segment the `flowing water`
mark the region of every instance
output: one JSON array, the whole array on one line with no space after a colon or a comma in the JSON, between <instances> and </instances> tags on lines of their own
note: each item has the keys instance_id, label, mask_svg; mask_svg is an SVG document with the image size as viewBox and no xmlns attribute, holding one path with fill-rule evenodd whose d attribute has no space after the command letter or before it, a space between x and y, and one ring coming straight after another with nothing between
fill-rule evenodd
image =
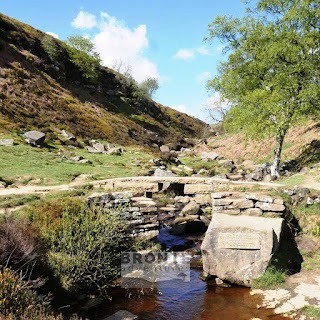
<instances>
[{"instance_id":1,"label":"flowing water","mask_svg":"<svg viewBox=\"0 0 320 320\"><path fill-rule=\"evenodd\" d=\"M112 300L106 302L97 309L90 315L90 319L95 320L101 320L117 311L125 309L136 315L141 319L178 320L243 320L258 319L265 320L269 319L276 320L283 320L289 318L273 314L272 309L257 308L262 302L262 298L257 296L251 296L249 288L237 287L224 288L216 286L214 280L206 282L204 282L198 278L202 270L191 268L190 282L184 282L180 280L158 282L156 290L146 289L134 289L128 290L117 288L109 292ZM165 241L168 247L178 244L179 245L183 244L187 241L182 237L170 236L167 229L162 229L158 238L159 242Z\"/></svg>"}]
</instances>

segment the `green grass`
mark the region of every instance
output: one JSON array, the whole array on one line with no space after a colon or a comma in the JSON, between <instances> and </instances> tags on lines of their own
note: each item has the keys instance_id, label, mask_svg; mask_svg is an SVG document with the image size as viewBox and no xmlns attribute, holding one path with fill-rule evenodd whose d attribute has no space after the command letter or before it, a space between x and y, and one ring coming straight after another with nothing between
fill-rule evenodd
<instances>
[{"instance_id":1,"label":"green grass","mask_svg":"<svg viewBox=\"0 0 320 320\"><path fill-rule=\"evenodd\" d=\"M0 199L0 208L11 208L24 205L27 204L29 204L36 201L40 199L40 196L36 194L32 195L24 195L26 196L19 195L1 196Z\"/></svg>"},{"instance_id":2,"label":"green grass","mask_svg":"<svg viewBox=\"0 0 320 320\"><path fill-rule=\"evenodd\" d=\"M302 268L308 270L316 270L320 268L320 254L306 254L308 255L303 255L304 260L302 264Z\"/></svg>"},{"instance_id":3,"label":"green grass","mask_svg":"<svg viewBox=\"0 0 320 320\"><path fill-rule=\"evenodd\" d=\"M309 317L313 317L313 319L320 319L320 307L308 306L304 307L301 310L303 314L309 316Z\"/></svg>"},{"instance_id":4,"label":"green grass","mask_svg":"<svg viewBox=\"0 0 320 320\"><path fill-rule=\"evenodd\" d=\"M258 278L254 279L253 280L252 284L252 288L267 289L269 289L274 288L279 286L285 282L285 273L286 272L277 270L274 266L270 266L263 275Z\"/></svg>"},{"instance_id":5,"label":"green grass","mask_svg":"<svg viewBox=\"0 0 320 320\"><path fill-rule=\"evenodd\" d=\"M91 161L94 165L74 163L62 160L58 153L58 148L52 150L35 148L22 144L11 147L6 147L0 146L0 177L4 180L14 181L23 184L27 183L32 180L39 179L38 183L43 184L59 184L68 183L81 174L91 175L93 179L103 179L117 177L122 177L140 175L146 174L147 170L144 166L152 157L152 155L137 149L129 148L120 156L99 154L91 154L83 149L76 149L66 148L70 152L71 156L80 155ZM142 162L142 167L134 165L135 160Z\"/></svg>"},{"instance_id":6,"label":"green grass","mask_svg":"<svg viewBox=\"0 0 320 320\"><path fill-rule=\"evenodd\" d=\"M292 211L294 216L299 220L299 224L305 234L308 234L313 236L320 237L320 204L314 204L309 206L303 205L305 204L300 204L300 205L292 207Z\"/></svg>"},{"instance_id":7,"label":"green grass","mask_svg":"<svg viewBox=\"0 0 320 320\"><path fill-rule=\"evenodd\" d=\"M303 184L305 180L305 176L300 174L296 174L296 175L291 176L283 179L278 182L286 186L292 186L299 185Z\"/></svg>"}]
</instances>

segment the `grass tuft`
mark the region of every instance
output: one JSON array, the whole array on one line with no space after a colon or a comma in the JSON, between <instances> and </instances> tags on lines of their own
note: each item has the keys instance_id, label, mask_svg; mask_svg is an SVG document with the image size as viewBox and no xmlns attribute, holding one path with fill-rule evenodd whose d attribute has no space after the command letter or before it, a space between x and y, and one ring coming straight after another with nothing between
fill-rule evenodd
<instances>
[{"instance_id":1,"label":"grass tuft","mask_svg":"<svg viewBox=\"0 0 320 320\"><path fill-rule=\"evenodd\" d=\"M252 288L261 289L270 289L279 286L285 282L285 272L277 269L273 266L270 266L263 275L258 278L254 279L253 280L252 284Z\"/></svg>"}]
</instances>

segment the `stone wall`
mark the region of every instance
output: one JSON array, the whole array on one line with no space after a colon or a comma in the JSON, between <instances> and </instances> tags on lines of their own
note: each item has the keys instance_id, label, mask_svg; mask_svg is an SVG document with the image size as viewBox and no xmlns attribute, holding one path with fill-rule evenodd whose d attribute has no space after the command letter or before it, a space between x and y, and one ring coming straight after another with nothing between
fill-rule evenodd
<instances>
[{"instance_id":1,"label":"stone wall","mask_svg":"<svg viewBox=\"0 0 320 320\"><path fill-rule=\"evenodd\" d=\"M272 197L266 194L262 193L245 193L235 192L231 193L227 192L220 192L211 194L212 202L212 208L214 213L222 213L232 215L240 215L271 217L283 217L285 212L285 208L283 199L276 197Z\"/></svg>"}]
</instances>

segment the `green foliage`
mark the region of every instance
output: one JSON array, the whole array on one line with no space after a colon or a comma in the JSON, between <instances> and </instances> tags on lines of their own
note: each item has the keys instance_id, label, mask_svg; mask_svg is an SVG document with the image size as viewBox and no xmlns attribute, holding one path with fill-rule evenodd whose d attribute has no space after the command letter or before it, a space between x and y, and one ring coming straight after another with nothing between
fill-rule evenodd
<instances>
[{"instance_id":1,"label":"green foliage","mask_svg":"<svg viewBox=\"0 0 320 320\"><path fill-rule=\"evenodd\" d=\"M242 19L219 16L209 25L209 32L208 41L218 38L227 45L224 51L231 51L227 61L220 63L218 70L219 75L208 83L209 89L220 93L222 98L228 101L233 106L226 115L225 124L226 128L236 130L242 129L252 138L262 138L266 136L275 136L277 140L276 155L280 160L283 139L290 127L294 124L312 115L319 116L320 78L320 65L319 44L320 35L319 26L319 21L320 8L315 0L307 1L294 0L290 1L270 1L262 0L257 3L257 9L249 11L246 17Z\"/></svg>"},{"instance_id":2,"label":"green foliage","mask_svg":"<svg viewBox=\"0 0 320 320\"><path fill-rule=\"evenodd\" d=\"M72 61L81 71L86 78L94 81L98 79L101 60L99 53L96 52L93 43L88 39L81 36L72 36L67 39L68 51Z\"/></svg>"},{"instance_id":3,"label":"green foliage","mask_svg":"<svg viewBox=\"0 0 320 320\"><path fill-rule=\"evenodd\" d=\"M95 206L87 207L78 199L65 199L62 203L58 201L46 202L42 208L37 207L31 213L30 217L36 225L40 228L43 237L50 249L49 258L49 262L55 273L61 279L64 286L71 290L80 290L86 292L99 291L102 295L106 287L119 275L120 269L120 262L121 252L129 249L131 242L127 232L127 225L126 221L123 217L122 209L103 210Z\"/></svg>"},{"instance_id":4,"label":"green foliage","mask_svg":"<svg viewBox=\"0 0 320 320\"><path fill-rule=\"evenodd\" d=\"M308 317L312 317L312 319L320 319L320 308L318 307L310 306L306 306L301 309L302 313L308 316Z\"/></svg>"},{"instance_id":5,"label":"green foliage","mask_svg":"<svg viewBox=\"0 0 320 320\"><path fill-rule=\"evenodd\" d=\"M258 278L254 279L253 278L252 287L253 288L269 289L274 288L284 283L285 281L285 272L278 270L274 267L270 266L263 275Z\"/></svg>"},{"instance_id":6,"label":"green foliage","mask_svg":"<svg viewBox=\"0 0 320 320\"><path fill-rule=\"evenodd\" d=\"M44 35L41 40L41 45L43 48L47 53L50 59L53 61L57 60L59 55L58 47L53 37L49 35Z\"/></svg>"},{"instance_id":7,"label":"green foliage","mask_svg":"<svg viewBox=\"0 0 320 320\"><path fill-rule=\"evenodd\" d=\"M26 204L29 203L36 201L40 199L40 196L38 195L27 195L23 196L19 195L12 195L8 196L4 196L0 197L0 208L12 208L17 206L21 206Z\"/></svg>"}]
</instances>

